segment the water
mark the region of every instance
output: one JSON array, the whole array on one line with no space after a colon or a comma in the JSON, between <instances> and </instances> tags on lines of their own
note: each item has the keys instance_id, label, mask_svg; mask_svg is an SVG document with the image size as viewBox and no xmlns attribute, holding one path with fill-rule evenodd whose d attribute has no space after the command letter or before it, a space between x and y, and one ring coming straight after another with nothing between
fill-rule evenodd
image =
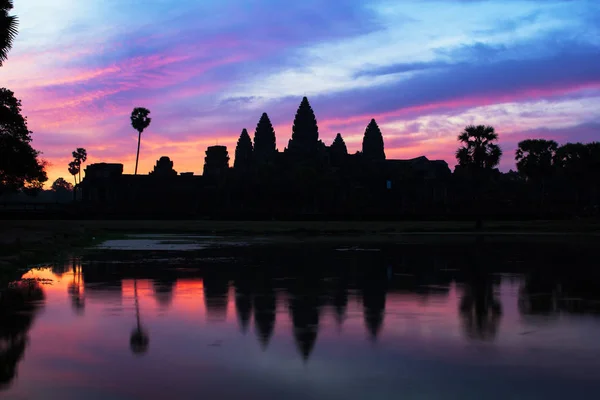
<instances>
[{"instance_id":1,"label":"water","mask_svg":"<svg viewBox=\"0 0 600 400\"><path fill-rule=\"evenodd\" d=\"M458 244L368 244L275 244L183 246L189 251L175 251L162 245L150 250L99 250L65 262L41 266L25 274L25 280L3 294L0 316L0 397L11 399L146 399L150 398L267 399L535 399L594 398L600 387L600 314L597 263L593 246L522 243L466 243Z\"/></svg>"}]
</instances>

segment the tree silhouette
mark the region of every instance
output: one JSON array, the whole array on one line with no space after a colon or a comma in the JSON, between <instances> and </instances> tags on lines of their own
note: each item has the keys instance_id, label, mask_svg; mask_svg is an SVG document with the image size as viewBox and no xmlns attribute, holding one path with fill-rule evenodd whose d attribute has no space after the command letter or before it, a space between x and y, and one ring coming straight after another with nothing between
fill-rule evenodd
<instances>
[{"instance_id":1,"label":"tree silhouette","mask_svg":"<svg viewBox=\"0 0 600 400\"><path fill-rule=\"evenodd\" d=\"M460 166L465 167L468 169L477 171L490 170L498 165L502 154L500 147L495 143L498 139L498 135L492 126L477 125L479 126L468 125L458 137L459 142L464 145L456 151L456 158Z\"/></svg>"},{"instance_id":2,"label":"tree silhouette","mask_svg":"<svg viewBox=\"0 0 600 400\"><path fill-rule=\"evenodd\" d=\"M559 147L556 151L554 159L555 164L571 177L575 177L584 173L586 168L586 161L588 150L586 145L578 142L579 143L567 143Z\"/></svg>"},{"instance_id":3,"label":"tree silhouette","mask_svg":"<svg viewBox=\"0 0 600 400\"><path fill-rule=\"evenodd\" d=\"M75 185L77 185L77 175L78 175L80 171L80 166L75 162L77 161L71 161L68 165L68 171L74 178Z\"/></svg>"},{"instance_id":4,"label":"tree silhouette","mask_svg":"<svg viewBox=\"0 0 600 400\"><path fill-rule=\"evenodd\" d=\"M362 144L362 153L364 158L371 161L380 161L385 160L384 143L382 134L375 120L376 119L372 119L366 128Z\"/></svg>"},{"instance_id":5,"label":"tree silhouette","mask_svg":"<svg viewBox=\"0 0 600 400\"><path fill-rule=\"evenodd\" d=\"M0 0L0 66L2 66L4 61L6 61L9 50L11 49L18 32L18 20L16 16L7 15L8 13L13 7L13 0Z\"/></svg>"},{"instance_id":6,"label":"tree silhouette","mask_svg":"<svg viewBox=\"0 0 600 400\"><path fill-rule=\"evenodd\" d=\"M73 190L73 185L72 185L63 178L59 176L53 183L51 187L52 190L56 192L62 191L66 191L69 192Z\"/></svg>"},{"instance_id":7,"label":"tree silhouette","mask_svg":"<svg viewBox=\"0 0 600 400\"><path fill-rule=\"evenodd\" d=\"M537 180L545 178L552 174L553 167L553 163L558 146L556 142L552 140L536 139L528 139L518 143L518 147L515 153L516 166L519 173L528 180Z\"/></svg>"},{"instance_id":8,"label":"tree silhouette","mask_svg":"<svg viewBox=\"0 0 600 400\"><path fill-rule=\"evenodd\" d=\"M318 144L319 136L317 121L314 113L308 101L307 97L303 97L295 116L292 131L292 136L289 142L287 150L292 153L309 154L316 152Z\"/></svg>"},{"instance_id":9,"label":"tree silhouette","mask_svg":"<svg viewBox=\"0 0 600 400\"><path fill-rule=\"evenodd\" d=\"M254 155L256 160L261 163L272 160L273 155L276 153L276 138L274 129L267 113L263 113L256 127L254 138Z\"/></svg>"},{"instance_id":10,"label":"tree silhouette","mask_svg":"<svg viewBox=\"0 0 600 400\"><path fill-rule=\"evenodd\" d=\"M503 152L495 142L498 140L498 135L492 126L477 125L479 126L469 125L464 130L458 137L458 141L463 144L456 152L456 157L460 168L467 172L474 185L474 205L478 210L476 226L479 230L482 226L481 207L480 201L481 188L485 180L490 178L493 168L498 165Z\"/></svg>"},{"instance_id":11,"label":"tree silhouette","mask_svg":"<svg viewBox=\"0 0 600 400\"><path fill-rule=\"evenodd\" d=\"M559 147L556 151L554 159L554 164L557 169L557 173L568 183L566 187L571 189L575 196L576 205L579 206L586 192L592 196L587 199L590 204L595 204L596 200L600 177L600 142L593 142L588 144L578 143L567 143Z\"/></svg>"},{"instance_id":12,"label":"tree silhouette","mask_svg":"<svg viewBox=\"0 0 600 400\"><path fill-rule=\"evenodd\" d=\"M247 169L251 162L253 153L253 148L252 141L246 129L244 128L241 133L236 146L235 153L234 168L240 170ZM268 120L268 117L265 118ZM258 125L257 130L258 132ZM274 132L273 135L274 138Z\"/></svg>"},{"instance_id":13,"label":"tree silhouette","mask_svg":"<svg viewBox=\"0 0 600 400\"><path fill-rule=\"evenodd\" d=\"M133 110L130 118L132 126L138 133L138 144L137 149L135 170L134 175L137 175L137 170L139 157L141 137L142 132L149 126L151 122L151 118L147 116L151 113L148 109L142 107L138 107Z\"/></svg>"},{"instance_id":14,"label":"tree silhouette","mask_svg":"<svg viewBox=\"0 0 600 400\"><path fill-rule=\"evenodd\" d=\"M72 155L74 159L74 161L77 165L78 169L78 174L80 184L81 182L81 167L83 163L87 160L87 153L85 149L83 148L77 148L76 150L72 152Z\"/></svg>"},{"instance_id":15,"label":"tree silhouette","mask_svg":"<svg viewBox=\"0 0 600 400\"><path fill-rule=\"evenodd\" d=\"M43 184L48 179L45 170L45 162L37 158L41 153L31 147L31 131L28 130L26 118L21 115L21 101L16 99L13 92L5 88L0 88L0 193L17 191L25 188L41 188Z\"/></svg>"},{"instance_id":16,"label":"tree silhouette","mask_svg":"<svg viewBox=\"0 0 600 400\"><path fill-rule=\"evenodd\" d=\"M540 185L540 193L542 205L545 195L545 185L547 180L552 176L554 169L553 163L558 146L556 142L552 140L536 139L528 139L518 143L518 147L515 153L515 158L518 171L527 181Z\"/></svg>"}]
</instances>

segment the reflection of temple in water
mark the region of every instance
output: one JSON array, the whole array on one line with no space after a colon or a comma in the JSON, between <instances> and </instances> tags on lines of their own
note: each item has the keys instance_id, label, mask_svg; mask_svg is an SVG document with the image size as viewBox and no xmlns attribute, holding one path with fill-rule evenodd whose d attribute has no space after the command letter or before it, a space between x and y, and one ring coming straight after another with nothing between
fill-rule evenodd
<instances>
[{"instance_id":1,"label":"reflection of temple in water","mask_svg":"<svg viewBox=\"0 0 600 400\"><path fill-rule=\"evenodd\" d=\"M203 290L204 298L207 314L207 318L214 321L222 321L226 320L227 312L229 285L228 278L218 273L209 273L204 276L203 283Z\"/></svg>"},{"instance_id":2,"label":"reflection of temple in water","mask_svg":"<svg viewBox=\"0 0 600 400\"><path fill-rule=\"evenodd\" d=\"M375 341L381 330L384 322L387 285L387 270L381 267L369 271L365 277L362 290L363 310L365 325L368 331L371 340Z\"/></svg>"},{"instance_id":3,"label":"reflection of temple in water","mask_svg":"<svg viewBox=\"0 0 600 400\"><path fill-rule=\"evenodd\" d=\"M320 310L322 306L318 293L309 290L307 291L293 291L290 293L289 306L289 311L291 315L293 326L293 335L299 352L305 361L308 359L315 345L318 333L319 326Z\"/></svg>"},{"instance_id":4,"label":"reflection of temple in water","mask_svg":"<svg viewBox=\"0 0 600 400\"><path fill-rule=\"evenodd\" d=\"M341 335L349 319L354 326L358 318L367 337L375 341L391 327L393 332L422 329L404 320L396 326L398 315L419 315L420 310L431 307L462 329L465 339L494 340L502 317L502 306L496 292L501 279L476 265L449 258L443 263L438 262L435 255L427 254L420 258L406 251L400 256L363 252L358 255L341 252L326 257L309 251L295 258L282 251L281 257L268 254L268 261L258 259L256 268L236 269L213 264L179 271L176 267L152 268L131 263L114 264L97 262L81 264L80 260L73 260L70 268L53 268L67 283L71 304L79 314L97 304L112 306L119 303L129 309L134 281L143 289L141 296L153 296L155 309L167 313L177 302L178 290L188 287L195 292L184 294L200 304L194 306L206 312L206 322L210 324L218 321L235 322L242 333L253 332L261 348L266 351L276 332L277 310L286 310L291 324L291 332L298 353L304 361L309 359L319 340L319 329L331 329L332 324ZM588 298L594 290L594 284L530 273L523 282L519 294L519 310L524 315L543 313L574 312L588 312L582 301L565 300L566 296ZM145 305L140 313L143 318L151 312ZM449 301L453 303L451 309L446 307ZM461 270L451 268L463 265Z\"/></svg>"},{"instance_id":5,"label":"reflection of temple in water","mask_svg":"<svg viewBox=\"0 0 600 400\"><path fill-rule=\"evenodd\" d=\"M276 317L276 311L277 303L275 290L274 290L272 281L268 278L264 278L256 281L256 284L254 293L252 306L254 310L254 317L256 334L263 350L265 351L274 332Z\"/></svg>"},{"instance_id":6,"label":"reflection of temple in water","mask_svg":"<svg viewBox=\"0 0 600 400\"><path fill-rule=\"evenodd\" d=\"M248 329L252 315L252 284L246 279L238 279L234 281L235 291L235 304L236 312L241 332L245 334L248 330Z\"/></svg>"}]
</instances>

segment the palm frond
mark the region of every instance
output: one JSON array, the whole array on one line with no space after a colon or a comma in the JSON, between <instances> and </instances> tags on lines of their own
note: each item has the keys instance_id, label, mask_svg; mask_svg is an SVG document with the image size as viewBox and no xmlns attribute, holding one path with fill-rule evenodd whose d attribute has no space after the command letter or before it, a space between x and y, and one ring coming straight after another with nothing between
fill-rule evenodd
<instances>
[{"instance_id":1,"label":"palm frond","mask_svg":"<svg viewBox=\"0 0 600 400\"><path fill-rule=\"evenodd\" d=\"M7 15L7 10L3 10L0 14L0 67L3 63L7 59L9 50L11 49L18 33L18 18L15 16L11 16Z\"/></svg>"}]
</instances>

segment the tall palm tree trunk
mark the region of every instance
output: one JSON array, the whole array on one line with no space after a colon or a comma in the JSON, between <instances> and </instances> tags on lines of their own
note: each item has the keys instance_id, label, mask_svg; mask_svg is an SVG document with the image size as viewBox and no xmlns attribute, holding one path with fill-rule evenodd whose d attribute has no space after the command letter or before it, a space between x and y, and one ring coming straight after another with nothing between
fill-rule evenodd
<instances>
[{"instance_id":1,"label":"tall palm tree trunk","mask_svg":"<svg viewBox=\"0 0 600 400\"><path fill-rule=\"evenodd\" d=\"M138 164L140 148L141 136L141 131L137 131L139 132L138 139L137 153L136 158L136 162L134 175L137 175Z\"/></svg>"},{"instance_id":2,"label":"tall palm tree trunk","mask_svg":"<svg viewBox=\"0 0 600 400\"><path fill-rule=\"evenodd\" d=\"M475 229L478 231L483 228L483 207L481 203L482 181L483 169L479 167L476 171L475 182L475 189L474 198L475 202L474 209L476 214L476 218Z\"/></svg>"}]
</instances>

